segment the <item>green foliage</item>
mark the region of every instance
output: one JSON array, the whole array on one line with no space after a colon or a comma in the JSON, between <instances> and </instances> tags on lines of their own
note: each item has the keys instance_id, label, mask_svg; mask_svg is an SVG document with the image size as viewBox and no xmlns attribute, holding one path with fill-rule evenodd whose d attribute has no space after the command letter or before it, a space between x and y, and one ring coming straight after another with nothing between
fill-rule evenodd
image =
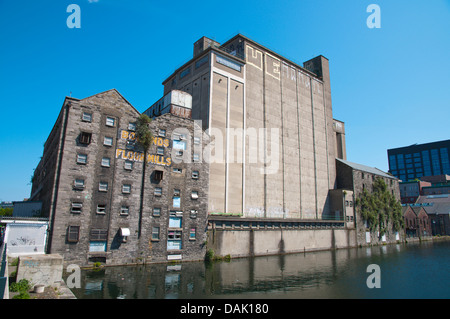
<instances>
[{"instance_id":1,"label":"green foliage","mask_svg":"<svg viewBox=\"0 0 450 319\"><path fill-rule=\"evenodd\" d=\"M147 115L143 114L141 114L138 119L136 125L136 134L138 143L141 144L145 151L146 152L147 152L150 146L153 141L153 136L148 126L151 122L151 120Z\"/></svg>"},{"instance_id":2,"label":"green foliage","mask_svg":"<svg viewBox=\"0 0 450 319\"><path fill-rule=\"evenodd\" d=\"M27 293L31 288L31 283L26 279L22 279L18 282L14 282L10 284L9 290L12 292L25 292Z\"/></svg>"},{"instance_id":3,"label":"green foliage","mask_svg":"<svg viewBox=\"0 0 450 319\"><path fill-rule=\"evenodd\" d=\"M400 230L403 226L402 208L400 203L388 189L386 183L381 178L377 178L373 184L373 191L371 194L365 189L360 196L355 202L356 206L359 207L361 215L364 219L368 221L369 227L371 231L379 230L380 234L383 235L388 229L390 221L394 231Z\"/></svg>"},{"instance_id":4,"label":"green foliage","mask_svg":"<svg viewBox=\"0 0 450 319\"><path fill-rule=\"evenodd\" d=\"M0 216L12 216L13 212L13 208L11 207L7 207L5 208L0 208Z\"/></svg>"},{"instance_id":5,"label":"green foliage","mask_svg":"<svg viewBox=\"0 0 450 319\"><path fill-rule=\"evenodd\" d=\"M29 293L25 291L21 291L18 295L16 295L11 299L30 299L30 297Z\"/></svg>"}]
</instances>

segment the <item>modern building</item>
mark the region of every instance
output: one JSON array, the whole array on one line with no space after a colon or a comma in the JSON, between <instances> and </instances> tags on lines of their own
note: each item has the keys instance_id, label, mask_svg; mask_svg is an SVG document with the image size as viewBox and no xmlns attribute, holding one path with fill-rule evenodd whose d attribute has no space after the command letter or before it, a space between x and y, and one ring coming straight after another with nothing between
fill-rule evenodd
<instances>
[{"instance_id":1,"label":"modern building","mask_svg":"<svg viewBox=\"0 0 450 319\"><path fill-rule=\"evenodd\" d=\"M420 195L424 195L424 189L432 185L430 184L432 183L421 181L411 181L407 182L399 182L400 194L402 204L410 204L415 203L418 198Z\"/></svg>"},{"instance_id":2,"label":"modern building","mask_svg":"<svg viewBox=\"0 0 450 319\"><path fill-rule=\"evenodd\" d=\"M191 119L167 113L151 122L149 127L154 136L153 143L146 154L136 139L136 122L140 114L117 90L113 89L82 99L66 97L59 116L44 146L43 156L34 173L31 200L42 200L42 214L50 218L47 252L61 254L66 262L77 262L81 264L97 261L114 264L173 260L171 259L197 260L203 258L205 240L208 179L208 170L206 164L191 160L197 148L208 142L208 138Z\"/></svg>"},{"instance_id":3,"label":"modern building","mask_svg":"<svg viewBox=\"0 0 450 319\"><path fill-rule=\"evenodd\" d=\"M389 171L392 174L403 181L410 181L416 179L420 179L424 176L429 176L446 174L450 174L450 140L446 140L436 142L421 144L415 144L410 146L388 149Z\"/></svg>"}]
</instances>

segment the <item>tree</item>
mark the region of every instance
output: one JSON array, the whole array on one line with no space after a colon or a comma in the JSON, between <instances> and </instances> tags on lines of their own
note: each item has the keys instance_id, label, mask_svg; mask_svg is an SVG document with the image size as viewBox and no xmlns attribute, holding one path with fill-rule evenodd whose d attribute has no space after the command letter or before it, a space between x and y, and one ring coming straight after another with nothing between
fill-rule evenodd
<instances>
[{"instance_id":1,"label":"tree","mask_svg":"<svg viewBox=\"0 0 450 319\"><path fill-rule=\"evenodd\" d=\"M378 230L381 236L386 233L390 225L395 232L403 228L403 221L401 204L387 188L387 186L383 179L377 178L373 184L373 190L370 194L365 188L359 198L355 201L355 205L359 208L362 217L368 221L369 227L371 232Z\"/></svg>"},{"instance_id":2,"label":"tree","mask_svg":"<svg viewBox=\"0 0 450 319\"><path fill-rule=\"evenodd\" d=\"M142 217L143 213L144 193L145 178L147 162L147 153L149 148L153 141L153 135L149 128L149 124L151 123L151 119L145 114L141 114L138 119L136 125L136 136L138 144L143 148L144 154L144 158L142 176L141 184L140 207L139 211L138 234L138 238L140 238L141 234Z\"/></svg>"}]
</instances>

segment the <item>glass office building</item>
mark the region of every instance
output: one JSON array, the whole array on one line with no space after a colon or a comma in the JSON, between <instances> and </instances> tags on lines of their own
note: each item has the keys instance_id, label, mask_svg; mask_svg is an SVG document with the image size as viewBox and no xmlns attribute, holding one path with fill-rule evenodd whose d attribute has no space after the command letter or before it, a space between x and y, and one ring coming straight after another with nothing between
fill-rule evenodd
<instances>
[{"instance_id":1,"label":"glass office building","mask_svg":"<svg viewBox=\"0 0 450 319\"><path fill-rule=\"evenodd\" d=\"M391 149L388 150L389 170L390 173L403 181L409 181L417 178L419 179L423 176L429 176L446 174L450 175L450 163L449 159L450 149L450 140L444 140L446 141L441 141L423 144L415 144L410 146Z\"/></svg>"}]
</instances>

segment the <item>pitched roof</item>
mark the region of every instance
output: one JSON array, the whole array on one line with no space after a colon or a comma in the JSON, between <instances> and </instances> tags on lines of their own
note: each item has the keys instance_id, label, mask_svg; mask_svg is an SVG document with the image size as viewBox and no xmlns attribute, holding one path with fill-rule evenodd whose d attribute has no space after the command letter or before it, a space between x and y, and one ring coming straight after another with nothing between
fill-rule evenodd
<instances>
[{"instance_id":1,"label":"pitched roof","mask_svg":"<svg viewBox=\"0 0 450 319\"><path fill-rule=\"evenodd\" d=\"M367 166L360 164L347 161L342 159L336 158L336 160L356 170L358 170L373 174L392 179L398 179L394 176L390 175L383 171L377 168Z\"/></svg>"}]
</instances>

